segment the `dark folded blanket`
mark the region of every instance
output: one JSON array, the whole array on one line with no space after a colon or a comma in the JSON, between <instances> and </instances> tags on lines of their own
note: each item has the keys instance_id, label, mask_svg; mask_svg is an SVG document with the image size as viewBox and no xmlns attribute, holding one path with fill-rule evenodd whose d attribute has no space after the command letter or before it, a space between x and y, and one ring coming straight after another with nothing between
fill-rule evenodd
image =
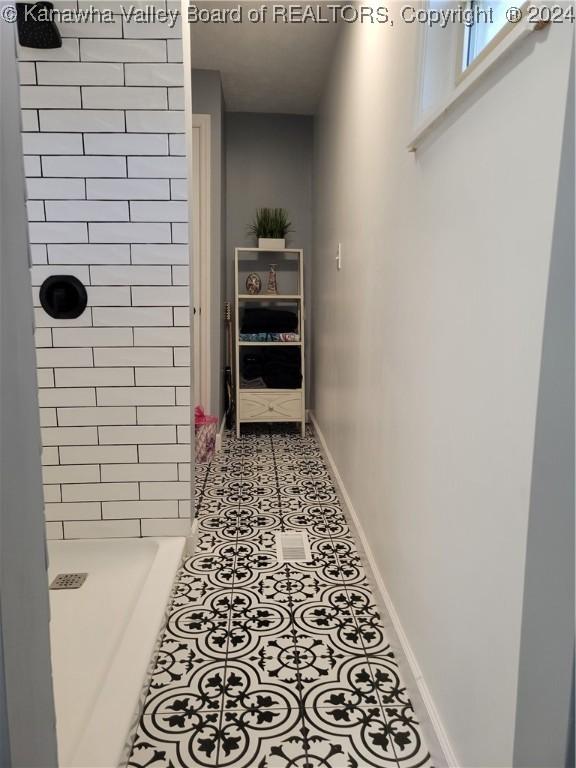
<instances>
[{"instance_id":1,"label":"dark folded blanket","mask_svg":"<svg viewBox=\"0 0 576 768\"><path fill-rule=\"evenodd\" d=\"M240 332L243 334L248 333L283 333L296 332L298 329L298 318L297 313L285 310L277 310L262 308L246 308L242 316Z\"/></svg>"}]
</instances>

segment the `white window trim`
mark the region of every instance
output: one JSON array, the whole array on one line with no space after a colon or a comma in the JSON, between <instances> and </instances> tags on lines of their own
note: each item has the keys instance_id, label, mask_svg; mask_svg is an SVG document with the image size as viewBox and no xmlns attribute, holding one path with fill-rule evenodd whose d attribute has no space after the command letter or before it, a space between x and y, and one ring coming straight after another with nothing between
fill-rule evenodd
<instances>
[{"instance_id":1,"label":"white window trim","mask_svg":"<svg viewBox=\"0 0 576 768\"><path fill-rule=\"evenodd\" d=\"M412 135L407 145L408 151L415 152L423 141L447 115L453 111L464 95L476 88L485 75L494 67L496 63L523 39L533 32L539 30L538 26L524 18L514 29L509 32L484 56L478 58L475 66L469 68L466 76L460 78L455 87L438 108L433 111L421 122Z\"/></svg>"},{"instance_id":2,"label":"white window trim","mask_svg":"<svg viewBox=\"0 0 576 768\"><path fill-rule=\"evenodd\" d=\"M491 51L499 47L504 39L516 28L514 23L508 22L501 27L497 33L477 55L463 68L465 50L469 42L469 35L471 34L473 27L464 27L461 32L458 47L458 57L456 67L456 84L470 75L479 64L489 55ZM520 12L525 16L530 5L529 0L526 0L520 4ZM466 7L471 9L473 0L467 0Z\"/></svg>"}]
</instances>

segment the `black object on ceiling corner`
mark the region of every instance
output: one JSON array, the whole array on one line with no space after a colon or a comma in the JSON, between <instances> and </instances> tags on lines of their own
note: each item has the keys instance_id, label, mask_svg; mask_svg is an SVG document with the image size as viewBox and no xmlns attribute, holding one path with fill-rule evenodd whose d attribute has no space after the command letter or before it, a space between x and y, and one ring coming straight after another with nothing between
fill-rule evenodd
<instances>
[{"instance_id":1,"label":"black object on ceiling corner","mask_svg":"<svg viewBox=\"0 0 576 768\"><path fill-rule=\"evenodd\" d=\"M41 305L48 315L57 319L75 319L83 313L87 305L87 293L85 287L74 275L52 275L45 280L40 289L40 301Z\"/></svg>"},{"instance_id":2,"label":"black object on ceiling corner","mask_svg":"<svg viewBox=\"0 0 576 768\"><path fill-rule=\"evenodd\" d=\"M41 2L16 2L18 39L21 46L39 49L50 49L62 47L62 37L53 19L53 2L39 1Z\"/></svg>"}]
</instances>

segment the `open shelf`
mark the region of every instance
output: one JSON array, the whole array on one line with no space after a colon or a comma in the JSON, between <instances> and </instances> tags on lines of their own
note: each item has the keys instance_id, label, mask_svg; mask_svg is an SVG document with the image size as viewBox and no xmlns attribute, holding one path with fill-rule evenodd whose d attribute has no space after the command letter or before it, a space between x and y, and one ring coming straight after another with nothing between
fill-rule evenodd
<instances>
[{"instance_id":1,"label":"open shelf","mask_svg":"<svg viewBox=\"0 0 576 768\"><path fill-rule=\"evenodd\" d=\"M284 342L280 341L276 342L272 341L238 341L239 346L279 346L283 347L294 346L300 346L302 343L302 341L292 342Z\"/></svg>"},{"instance_id":2,"label":"open shelf","mask_svg":"<svg viewBox=\"0 0 576 768\"><path fill-rule=\"evenodd\" d=\"M241 294L237 297L240 300L272 301L283 300L297 301L301 301L303 297L299 294Z\"/></svg>"},{"instance_id":3,"label":"open shelf","mask_svg":"<svg viewBox=\"0 0 576 768\"><path fill-rule=\"evenodd\" d=\"M303 250L294 248L274 249L253 247L240 247L235 249L237 252L241 253L252 252L280 254L285 253L291 253L300 254Z\"/></svg>"},{"instance_id":4,"label":"open shelf","mask_svg":"<svg viewBox=\"0 0 576 768\"><path fill-rule=\"evenodd\" d=\"M275 388L259 387L255 388L251 387L240 386L239 388L240 392L260 393L267 394L281 394L298 393L302 393L303 391L302 387L290 388Z\"/></svg>"}]
</instances>

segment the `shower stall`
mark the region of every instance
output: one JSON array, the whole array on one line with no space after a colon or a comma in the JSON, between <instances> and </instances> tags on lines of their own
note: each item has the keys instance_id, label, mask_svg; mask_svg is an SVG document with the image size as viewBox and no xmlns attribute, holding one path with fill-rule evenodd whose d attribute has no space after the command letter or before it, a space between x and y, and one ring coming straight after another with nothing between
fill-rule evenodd
<instances>
[{"instance_id":1,"label":"shower stall","mask_svg":"<svg viewBox=\"0 0 576 768\"><path fill-rule=\"evenodd\" d=\"M111 19L63 17L48 47L35 47L34 29L15 46L16 24L2 23L2 110L10 109L10 122L2 115L1 257L0 296L2 347L1 375L2 469L0 532L1 597L0 670L0 764L30 766L118 766L126 761L179 564L193 545L193 459L191 453L191 417L189 189L192 108L189 57L188 25L171 25L156 18L128 20L111 1ZM72 4L55 2L54 11L70 12ZM154 4L181 8L172 1Z\"/></svg>"},{"instance_id":2,"label":"shower stall","mask_svg":"<svg viewBox=\"0 0 576 768\"><path fill-rule=\"evenodd\" d=\"M49 541L49 580L53 581L59 574L87 573L88 577L81 588L52 589L50 595L51 619L51 651L55 705L57 717L59 764L63 768L88 768L123 765L129 755L132 730L139 713L139 704L147 689L150 667L164 625L175 573L183 556L183 538Z\"/></svg>"}]
</instances>

